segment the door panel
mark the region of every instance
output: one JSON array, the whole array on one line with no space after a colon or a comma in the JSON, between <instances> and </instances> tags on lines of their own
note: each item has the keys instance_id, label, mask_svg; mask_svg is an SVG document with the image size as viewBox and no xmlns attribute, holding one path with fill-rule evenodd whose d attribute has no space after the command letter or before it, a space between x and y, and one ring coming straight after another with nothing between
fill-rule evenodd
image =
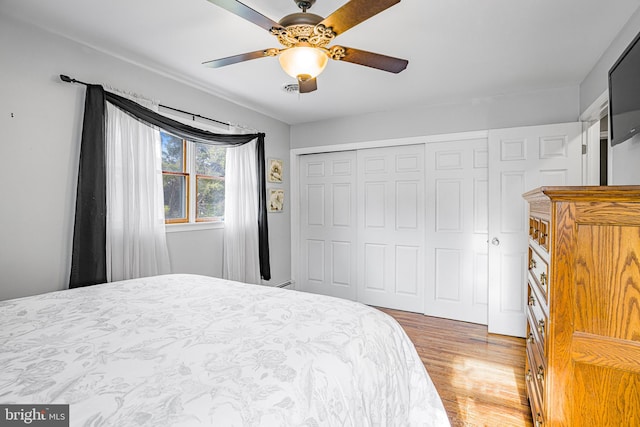
<instances>
[{"instance_id":1,"label":"door panel","mask_svg":"<svg viewBox=\"0 0 640 427\"><path fill-rule=\"evenodd\" d=\"M358 300L367 304L423 313L424 307L424 144L396 147L359 150L357 154L358 167L358 217Z\"/></svg>"},{"instance_id":2,"label":"door panel","mask_svg":"<svg viewBox=\"0 0 640 427\"><path fill-rule=\"evenodd\" d=\"M483 324L487 323L487 161L487 138L467 140L455 140L426 144L427 208L426 212L427 230L426 251L425 314L435 316Z\"/></svg>"},{"instance_id":3,"label":"door panel","mask_svg":"<svg viewBox=\"0 0 640 427\"><path fill-rule=\"evenodd\" d=\"M488 324L489 332L524 337L526 324L526 265L528 241L528 212L522 193L543 185L581 185L581 125L577 123L561 124L493 130L489 134L489 241L489 315Z\"/></svg>"},{"instance_id":4,"label":"door panel","mask_svg":"<svg viewBox=\"0 0 640 427\"><path fill-rule=\"evenodd\" d=\"M296 283L300 290L356 300L356 231L355 200L356 178L356 157L353 151L307 155L300 157L300 236L299 277Z\"/></svg>"}]
</instances>

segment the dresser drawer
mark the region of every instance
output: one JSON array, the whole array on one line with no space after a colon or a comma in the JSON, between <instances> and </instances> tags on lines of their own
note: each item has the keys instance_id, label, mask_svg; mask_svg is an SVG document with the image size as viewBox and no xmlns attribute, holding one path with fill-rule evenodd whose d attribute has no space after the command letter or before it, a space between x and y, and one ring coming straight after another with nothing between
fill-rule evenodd
<instances>
[{"instance_id":1,"label":"dresser drawer","mask_svg":"<svg viewBox=\"0 0 640 427\"><path fill-rule=\"evenodd\" d=\"M540 387L540 383L537 378L537 370L534 352L535 352L534 347L527 345L527 355L525 363L525 381L526 385L533 418L534 426L542 427L544 423L543 400L542 388Z\"/></svg>"},{"instance_id":2,"label":"dresser drawer","mask_svg":"<svg viewBox=\"0 0 640 427\"><path fill-rule=\"evenodd\" d=\"M539 246L547 252L549 251L550 229L549 222L545 220L541 219L539 220L538 241Z\"/></svg>"},{"instance_id":3,"label":"dresser drawer","mask_svg":"<svg viewBox=\"0 0 640 427\"><path fill-rule=\"evenodd\" d=\"M540 220L539 219L534 217L530 217L529 220L530 225L529 232L529 236L532 240L537 241L540 224Z\"/></svg>"},{"instance_id":4,"label":"dresser drawer","mask_svg":"<svg viewBox=\"0 0 640 427\"><path fill-rule=\"evenodd\" d=\"M528 301L527 314L529 325L529 331L527 335L527 341L530 343L535 343L538 345L540 354L544 356L547 348L545 347L547 335L548 319L546 312L546 307L543 306L539 299L535 286L529 282L528 291Z\"/></svg>"},{"instance_id":5,"label":"dresser drawer","mask_svg":"<svg viewBox=\"0 0 640 427\"><path fill-rule=\"evenodd\" d=\"M530 371L525 373L531 375L531 380L535 385L537 391L538 391L540 403L544 405L544 400L543 398L544 394L546 370L546 364L542 355L539 351L539 346L527 344L526 348L530 365Z\"/></svg>"},{"instance_id":6,"label":"dresser drawer","mask_svg":"<svg viewBox=\"0 0 640 427\"><path fill-rule=\"evenodd\" d=\"M534 281L540 288L545 304L547 303L549 276L549 268L547 262L538 254L534 248L530 246L528 251L529 253L529 261L528 266L530 274Z\"/></svg>"},{"instance_id":7,"label":"dresser drawer","mask_svg":"<svg viewBox=\"0 0 640 427\"><path fill-rule=\"evenodd\" d=\"M530 227L529 228L529 235L530 239L539 245L543 250L547 252L549 251L550 233L550 225L548 220L540 218L533 216L529 218Z\"/></svg>"}]
</instances>

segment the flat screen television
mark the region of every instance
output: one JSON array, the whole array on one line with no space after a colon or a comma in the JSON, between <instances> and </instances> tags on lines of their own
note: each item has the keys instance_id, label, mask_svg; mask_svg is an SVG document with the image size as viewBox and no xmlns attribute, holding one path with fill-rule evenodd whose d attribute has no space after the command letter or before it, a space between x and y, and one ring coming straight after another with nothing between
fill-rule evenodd
<instances>
[{"instance_id":1,"label":"flat screen television","mask_svg":"<svg viewBox=\"0 0 640 427\"><path fill-rule=\"evenodd\" d=\"M613 146L625 141L640 132L640 34L638 34L609 71L609 105L611 146Z\"/></svg>"}]
</instances>

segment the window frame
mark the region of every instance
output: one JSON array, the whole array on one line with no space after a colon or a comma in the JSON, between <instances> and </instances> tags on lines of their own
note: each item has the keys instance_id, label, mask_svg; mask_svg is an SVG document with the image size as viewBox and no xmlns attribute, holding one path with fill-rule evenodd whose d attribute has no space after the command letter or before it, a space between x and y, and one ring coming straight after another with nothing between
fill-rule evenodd
<instances>
[{"instance_id":1,"label":"window frame","mask_svg":"<svg viewBox=\"0 0 640 427\"><path fill-rule=\"evenodd\" d=\"M180 218L165 218L165 224L181 224L188 223L190 219L190 189L191 185L190 175L188 169L188 145L186 139L181 139L182 143L182 172L168 171L162 170L163 182L163 192L164 190L164 176L185 176L185 199L185 216ZM161 131L163 133L169 134L169 133Z\"/></svg>"},{"instance_id":2,"label":"window frame","mask_svg":"<svg viewBox=\"0 0 640 427\"><path fill-rule=\"evenodd\" d=\"M180 138L168 132L160 131L182 140L183 147L183 172L175 172L162 170L162 175L175 176L184 176L186 180L186 216L181 218L165 219L165 225L211 224L224 225L224 216L216 217L207 217L199 218L197 214L197 186L198 178L211 179L225 182L226 175L221 177L198 174L196 164L195 146L196 142Z\"/></svg>"}]
</instances>

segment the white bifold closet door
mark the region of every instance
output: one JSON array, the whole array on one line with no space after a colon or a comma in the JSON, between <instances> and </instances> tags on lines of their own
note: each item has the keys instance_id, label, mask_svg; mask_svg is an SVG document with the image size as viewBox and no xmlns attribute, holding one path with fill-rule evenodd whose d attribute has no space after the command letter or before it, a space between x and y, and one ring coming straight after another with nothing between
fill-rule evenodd
<instances>
[{"instance_id":1,"label":"white bifold closet door","mask_svg":"<svg viewBox=\"0 0 640 427\"><path fill-rule=\"evenodd\" d=\"M304 155L300 157L299 179L300 197L300 248L297 283L301 290L356 300L367 304L423 313L424 309L424 235L424 144L396 147Z\"/></svg>"},{"instance_id":2,"label":"white bifold closet door","mask_svg":"<svg viewBox=\"0 0 640 427\"><path fill-rule=\"evenodd\" d=\"M426 263L427 267L425 305L425 314L440 317L487 325L488 295L488 252L487 248L488 230L488 143L486 138L430 142L426 147L427 168L427 209L426 213L427 229Z\"/></svg>"},{"instance_id":3,"label":"white bifold closet door","mask_svg":"<svg viewBox=\"0 0 640 427\"><path fill-rule=\"evenodd\" d=\"M304 291L356 300L356 151L344 151L340 152L305 155L300 157L299 176L300 248L297 285Z\"/></svg>"},{"instance_id":4,"label":"white bifold closet door","mask_svg":"<svg viewBox=\"0 0 640 427\"><path fill-rule=\"evenodd\" d=\"M358 300L366 304L424 313L425 234L424 144L403 146L361 150L357 151L358 179L357 205L358 209L358 249L357 253L358 279Z\"/></svg>"}]
</instances>

